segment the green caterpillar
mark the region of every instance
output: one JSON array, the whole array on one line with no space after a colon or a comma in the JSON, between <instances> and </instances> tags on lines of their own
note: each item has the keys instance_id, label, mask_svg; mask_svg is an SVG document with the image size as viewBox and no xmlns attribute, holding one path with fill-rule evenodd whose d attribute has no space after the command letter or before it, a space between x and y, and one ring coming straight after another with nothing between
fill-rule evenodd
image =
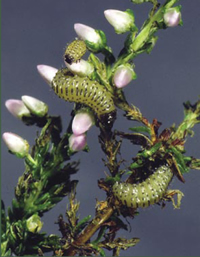
<instances>
[{"instance_id":1,"label":"green caterpillar","mask_svg":"<svg viewBox=\"0 0 200 257\"><path fill-rule=\"evenodd\" d=\"M85 104L91 108L97 116L101 123L108 127L108 128L112 128L113 123L116 117L116 111L114 103L111 94L101 85L97 81L92 81L87 77L80 77L69 72L69 71L66 67L58 71L53 79L52 83L52 87L56 94L61 98L67 101Z\"/></svg>"},{"instance_id":2,"label":"green caterpillar","mask_svg":"<svg viewBox=\"0 0 200 257\"><path fill-rule=\"evenodd\" d=\"M67 63L71 64L80 60L83 55L85 54L87 49L86 46L85 42L83 40L79 40L77 39L75 40L67 46L67 47L64 54L64 59Z\"/></svg>"},{"instance_id":3,"label":"green caterpillar","mask_svg":"<svg viewBox=\"0 0 200 257\"><path fill-rule=\"evenodd\" d=\"M144 181L138 184L134 184L122 183L117 182L113 185L112 190L113 193L116 198L124 205L130 208L134 208L136 209L139 207L143 207L141 208L147 207L160 201L164 195L173 177L173 173L171 171L170 167L169 167L165 165L161 166L151 175Z\"/></svg>"}]
</instances>

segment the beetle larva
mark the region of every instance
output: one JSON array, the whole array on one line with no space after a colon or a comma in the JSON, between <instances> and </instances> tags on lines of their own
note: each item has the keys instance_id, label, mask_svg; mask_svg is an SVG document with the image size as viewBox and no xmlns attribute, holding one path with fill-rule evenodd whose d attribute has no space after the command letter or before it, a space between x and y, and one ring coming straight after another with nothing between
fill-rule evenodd
<instances>
[{"instance_id":1,"label":"beetle larva","mask_svg":"<svg viewBox=\"0 0 200 257\"><path fill-rule=\"evenodd\" d=\"M87 77L81 77L74 75L69 72L67 68L65 68L58 71L53 79L52 83L52 87L57 95L67 101L85 104L92 108L95 114L96 112L97 117L101 122L103 124L111 128L115 119L116 115L116 111L114 103L111 94L101 85L97 81L92 81Z\"/></svg>"},{"instance_id":2,"label":"beetle larva","mask_svg":"<svg viewBox=\"0 0 200 257\"><path fill-rule=\"evenodd\" d=\"M162 198L166 191L172 179L173 175L173 174L169 167L165 165L161 166L151 175L144 181L138 184L134 184L122 183L117 182L113 185L112 190L115 197L124 205L131 208L135 208L142 207L142 208L150 206L152 204L158 203Z\"/></svg>"},{"instance_id":3,"label":"beetle larva","mask_svg":"<svg viewBox=\"0 0 200 257\"><path fill-rule=\"evenodd\" d=\"M79 39L75 40L67 46L67 47L64 54L64 58L67 63L71 64L80 60L82 56L86 53L86 45L84 41L82 40L77 40Z\"/></svg>"}]
</instances>

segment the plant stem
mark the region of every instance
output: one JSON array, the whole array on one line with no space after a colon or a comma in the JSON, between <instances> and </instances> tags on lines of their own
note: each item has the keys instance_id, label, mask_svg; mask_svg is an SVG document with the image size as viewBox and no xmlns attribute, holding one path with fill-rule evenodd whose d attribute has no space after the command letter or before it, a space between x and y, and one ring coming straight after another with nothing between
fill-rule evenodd
<instances>
[{"instance_id":1,"label":"plant stem","mask_svg":"<svg viewBox=\"0 0 200 257\"><path fill-rule=\"evenodd\" d=\"M129 45L126 53L120 56L119 58L115 63L113 67L113 70L119 66L122 62L125 63L129 62L130 61L137 56L138 53L143 46L148 40L153 26L155 22L158 22L163 16L163 12L165 8L169 8L173 6L175 3L179 1L180 0L173 0L169 1L166 1L166 3L158 9L158 11L149 19L148 23L144 26L140 32L133 41L132 44ZM133 36L134 37L135 37L134 33Z\"/></svg>"},{"instance_id":2,"label":"plant stem","mask_svg":"<svg viewBox=\"0 0 200 257\"><path fill-rule=\"evenodd\" d=\"M75 249L87 242L94 234L103 224L105 221L109 219L113 212L114 211L112 207L110 206L109 206L104 209L98 212L95 217L79 236L76 238L72 246L71 246L64 252L64 256L73 256L75 255L77 250Z\"/></svg>"}]
</instances>

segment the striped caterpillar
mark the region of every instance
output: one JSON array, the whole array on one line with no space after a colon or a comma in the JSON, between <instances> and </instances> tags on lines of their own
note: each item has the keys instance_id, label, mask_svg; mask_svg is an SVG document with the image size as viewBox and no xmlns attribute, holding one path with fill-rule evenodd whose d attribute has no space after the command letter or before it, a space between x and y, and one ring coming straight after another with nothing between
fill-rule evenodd
<instances>
[{"instance_id":1,"label":"striped caterpillar","mask_svg":"<svg viewBox=\"0 0 200 257\"><path fill-rule=\"evenodd\" d=\"M76 39L68 45L66 49L64 54L64 58L67 63L71 64L80 60L82 56L86 53L86 45L84 41Z\"/></svg>"},{"instance_id":2,"label":"striped caterpillar","mask_svg":"<svg viewBox=\"0 0 200 257\"><path fill-rule=\"evenodd\" d=\"M164 195L172 179L173 175L173 174L168 166L164 165L162 166L161 166L151 175L144 181L138 184L134 184L122 183L117 182L113 185L112 190L115 197L124 205L130 208L147 207L160 201Z\"/></svg>"},{"instance_id":3,"label":"striped caterpillar","mask_svg":"<svg viewBox=\"0 0 200 257\"><path fill-rule=\"evenodd\" d=\"M90 107L96 113L97 117L101 122L103 124L108 128L112 128L112 126L116 116L116 111L112 97L110 93L101 85L97 81L92 81L87 77L80 77L69 72L68 68L65 68L58 71L53 79L52 83L52 87L56 94L61 98L67 101L85 104Z\"/></svg>"}]
</instances>

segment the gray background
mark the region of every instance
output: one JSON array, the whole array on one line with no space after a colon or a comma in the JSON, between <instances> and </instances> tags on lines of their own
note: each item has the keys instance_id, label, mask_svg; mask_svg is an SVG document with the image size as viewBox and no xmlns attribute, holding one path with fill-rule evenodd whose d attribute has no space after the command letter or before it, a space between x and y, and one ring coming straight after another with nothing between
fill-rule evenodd
<instances>
[{"instance_id":1,"label":"gray background","mask_svg":"<svg viewBox=\"0 0 200 257\"><path fill-rule=\"evenodd\" d=\"M62 58L65 45L76 37L72 24L79 22L104 31L107 35L108 43L117 55L122 47L124 36L116 35L102 14L105 9L117 9L124 10L130 7L135 11L136 23L139 27L146 18L150 4L134 6L127 0L106 0L102 1L88 0L17 0L2 0L2 132L11 131L25 138L33 145L37 129L33 127L27 127L9 114L4 106L4 102L10 98L20 99L21 95L30 95L40 99L48 104L51 114L60 114L63 119L64 130L69 120L69 116L72 105L58 99L37 73L36 64L46 64L59 68L64 66ZM189 1L181 0L184 26L165 30L158 33L159 39L156 46L151 55L144 54L138 57L135 61L138 79L125 88L125 92L129 101L138 107L149 120L156 118L163 123L161 129L168 127L174 123L178 124L183 118L183 102L189 100L194 103L200 93L200 35L199 31L200 17L200 1ZM183 184L176 179L171 183L171 188L177 188L183 191L185 196L182 202L181 210L174 210L170 202L163 211L159 206L153 206L144 210L140 210L140 215L133 220L129 220L132 227L131 232L121 231L120 236L125 237L141 237L141 242L135 247L120 254L124 256L190 256L199 255L200 251L200 206L199 202L200 196L200 172L192 170L189 174L184 175L187 183ZM99 200L105 199L105 193L97 187L97 179L104 177L105 168L101 160L103 156L97 139L98 129L94 127L88 132L88 143L91 150L90 154L83 153L77 154L74 159L82 159L81 169L75 177L80 180L77 189L77 199L81 202L80 209L80 218L90 214L94 215L95 197ZM23 160L18 159L8 153L6 147L2 143L2 197L8 207L14 195L13 189L24 169ZM64 213L68 201L66 197L56 208L44 215L44 229L49 233L59 233L54 222L60 213ZM194 138L189 138L186 145L187 154L199 157L200 128L196 125ZM115 128L127 131L129 127L137 125L137 123L126 122L119 111ZM129 160L140 148L133 147L126 142L122 148L122 153Z\"/></svg>"}]
</instances>

